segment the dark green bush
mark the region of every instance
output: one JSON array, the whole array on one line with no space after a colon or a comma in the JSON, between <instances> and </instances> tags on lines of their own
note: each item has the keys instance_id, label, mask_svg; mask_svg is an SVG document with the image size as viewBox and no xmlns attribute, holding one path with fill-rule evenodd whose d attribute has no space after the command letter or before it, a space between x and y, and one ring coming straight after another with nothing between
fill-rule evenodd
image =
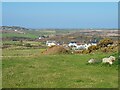
<instances>
[{"instance_id":1,"label":"dark green bush","mask_svg":"<svg viewBox=\"0 0 120 90\"><path fill-rule=\"evenodd\" d=\"M29 43L26 43L25 46L27 47L31 47L33 46Z\"/></svg>"}]
</instances>

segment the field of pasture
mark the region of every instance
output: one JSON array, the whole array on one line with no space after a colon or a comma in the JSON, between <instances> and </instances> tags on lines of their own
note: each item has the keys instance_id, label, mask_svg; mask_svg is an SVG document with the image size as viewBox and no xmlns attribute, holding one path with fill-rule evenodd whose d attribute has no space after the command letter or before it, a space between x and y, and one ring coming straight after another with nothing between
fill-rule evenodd
<instances>
[{"instance_id":1,"label":"field of pasture","mask_svg":"<svg viewBox=\"0 0 120 90\"><path fill-rule=\"evenodd\" d=\"M62 55L64 54L56 55L42 55L42 53L40 53L46 49L36 49L28 48L24 49L4 48L2 54L3 57L2 62L2 80L3 88L117 88L118 86L118 64L114 63L112 66L106 65L100 64L102 63L94 64L90 64L92 65L87 64L87 62L90 58L94 58L100 60L105 57L107 57L111 55L113 55L117 57L117 52L111 52L107 53L99 52L88 54L70 54Z\"/></svg>"}]
</instances>

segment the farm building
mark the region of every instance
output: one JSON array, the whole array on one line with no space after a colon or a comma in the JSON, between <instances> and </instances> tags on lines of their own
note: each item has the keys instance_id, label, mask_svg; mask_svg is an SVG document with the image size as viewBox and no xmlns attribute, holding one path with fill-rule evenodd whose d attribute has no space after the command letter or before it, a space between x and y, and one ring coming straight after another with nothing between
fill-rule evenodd
<instances>
[{"instance_id":1,"label":"farm building","mask_svg":"<svg viewBox=\"0 0 120 90\"><path fill-rule=\"evenodd\" d=\"M57 45L56 41L47 41L46 44L48 47L54 46Z\"/></svg>"},{"instance_id":2,"label":"farm building","mask_svg":"<svg viewBox=\"0 0 120 90\"><path fill-rule=\"evenodd\" d=\"M77 43L75 42L71 42L67 45L70 47L76 47L77 45Z\"/></svg>"},{"instance_id":3,"label":"farm building","mask_svg":"<svg viewBox=\"0 0 120 90\"><path fill-rule=\"evenodd\" d=\"M88 49L90 46L95 45L96 47L97 43L82 44L72 43L68 43L70 44L67 46L72 47L74 47L71 49L76 50L81 50Z\"/></svg>"}]
</instances>

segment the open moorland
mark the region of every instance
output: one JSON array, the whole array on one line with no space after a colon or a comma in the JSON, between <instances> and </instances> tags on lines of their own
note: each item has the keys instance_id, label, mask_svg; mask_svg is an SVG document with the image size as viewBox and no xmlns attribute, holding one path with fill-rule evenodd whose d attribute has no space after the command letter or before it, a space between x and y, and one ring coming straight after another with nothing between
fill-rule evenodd
<instances>
[{"instance_id":1,"label":"open moorland","mask_svg":"<svg viewBox=\"0 0 120 90\"><path fill-rule=\"evenodd\" d=\"M117 88L118 86L118 64L119 66L118 59L118 49L119 43L117 42L118 38L119 37L115 35L118 33L116 31L106 30L102 35L103 32L95 30L90 30L90 32L87 30L78 31L74 30L47 30L37 30L33 32L33 30L28 30L18 29L18 28L10 30L10 28L6 30L5 29L2 31L3 35L2 39L3 39L2 43L0 44L2 49L2 84L3 88ZM71 47L66 47L71 41L75 41L83 44L84 43L88 43L91 38L91 40L95 39L98 41L97 46L92 46L86 50L75 50ZM101 60L106 57L110 57L108 56L114 56L116 59L112 65L107 64L109 63L103 64ZM53 40L60 43L60 44L61 45L48 47L45 42L49 40ZM95 59L100 62L89 64L88 62L91 58ZM105 33L109 33L108 34L106 34L111 36L106 36ZM112 32L114 32L115 33L111 35ZM110 38L111 39L106 39L106 38ZM109 45L106 44L111 44Z\"/></svg>"}]
</instances>

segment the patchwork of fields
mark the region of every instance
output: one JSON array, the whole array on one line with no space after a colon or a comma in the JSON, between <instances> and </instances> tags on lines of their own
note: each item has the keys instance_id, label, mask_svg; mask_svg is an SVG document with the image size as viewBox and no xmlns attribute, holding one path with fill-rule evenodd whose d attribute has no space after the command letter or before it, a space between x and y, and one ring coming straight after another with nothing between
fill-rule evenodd
<instances>
[{"instance_id":1,"label":"patchwork of fields","mask_svg":"<svg viewBox=\"0 0 120 90\"><path fill-rule=\"evenodd\" d=\"M3 74L2 80L3 88L114 88L118 87L118 64L114 63L112 66L106 65L101 64L101 63L89 65L87 62L90 58L95 58L99 60L100 60L104 57L106 57L112 55L116 56L117 58L117 52L111 53L113 52L105 53L100 52L89 54L81 54L76 55L72 54L64 55L42 55L42 53L41 52L45 49L22 49L24 50L17 49L19 50L11 49L3 49L3 55L2 66L3 70L2 74Z\"/></svg>"},{"instance_id":2,"label":"patchwork of fields","mask_svg":"<svg viewBox=\"0 0 120 90\"><path fill-rule=\"evenodd\" d=\"M82 43L83 42L91 40L95 38L98 40L102 38L112 31L107 30L99 31L84 31L67 30L14 30L3 30L2 35L3 42L0 43L0 47L2 48L2 87L5 88L117 88L118 86L118 53L117 51L118 47L101 48L97 50L95 50L91 53L87 53L87 50L82 53L71 53L61 54L57 52L53 53L55 49L51 49L51 53L48 49L49 54L53 54L54 55L43 54L42 52L46 50L49 47L47 47L45 42L48 40L54 40L56 41L67 45L70 41L75 40L76 40ZM111 55L116 57L117 58L115 62L110 66L107 64L97 63L93 64L89 64L86 62L92 58L99 60L102 60L102 58L111 56ZM38 39L39 36L50 36L42 39ZM117 37L111 37L114 41L115 42L117 41Z\"/></svg>"}]
</instances>

